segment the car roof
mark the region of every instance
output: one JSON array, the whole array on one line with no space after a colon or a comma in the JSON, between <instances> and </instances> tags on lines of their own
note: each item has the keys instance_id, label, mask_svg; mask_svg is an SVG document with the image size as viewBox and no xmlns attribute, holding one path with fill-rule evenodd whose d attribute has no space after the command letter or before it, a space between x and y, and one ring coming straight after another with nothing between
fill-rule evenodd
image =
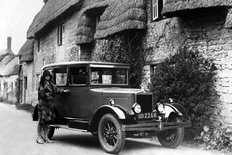
<instances>
[{"instance_id":1,"label":"car roof","mask_svg":"<svg viewBox=\"0 0 232 155\"><path fill-rule=\"evenodd\" d=\"M50 64L46 65L42 67L43 69L53 67L69 66L76 65L89 65L91 67L98 67L113 68L125 68L129 69L129 65L124 63L119 63L103 62L87 61L72 61L68 62L62 62Z\"/></svg>"}]
</instances>

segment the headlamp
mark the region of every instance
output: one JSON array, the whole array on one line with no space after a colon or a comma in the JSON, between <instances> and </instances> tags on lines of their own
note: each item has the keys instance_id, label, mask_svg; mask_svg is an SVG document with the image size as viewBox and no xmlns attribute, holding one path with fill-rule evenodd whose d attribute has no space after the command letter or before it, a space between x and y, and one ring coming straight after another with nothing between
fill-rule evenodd
<instances>
[{"instance_id":1,"label":"headlamp","mask_svg":"<svg viewBox=\"0 0 232 155\"><path fill-rule=\"evenodd\" d=\"M137 103L135 103L132 107L133 111L138 114L139 112L140 114L142 110L140 105Z\"/></svg>"},{"instance_id":2,"label":"headlamp","mask_svg":"<svg viewBox=\"0 0 232 155\"><path fill-rule=\"evenodd\" d=\"M164 104L160 103L157 103L157 109L161 114L165 109L165 108Z\"/></svg>"}]
</instances>

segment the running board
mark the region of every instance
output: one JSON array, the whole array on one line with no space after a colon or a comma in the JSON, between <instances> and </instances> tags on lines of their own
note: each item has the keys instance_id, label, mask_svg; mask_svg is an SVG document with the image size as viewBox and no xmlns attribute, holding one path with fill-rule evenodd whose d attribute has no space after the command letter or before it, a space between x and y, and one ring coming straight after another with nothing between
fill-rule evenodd
<instances>
[{"instance_id":1,"label":"running board","mask_svg":"<svg viewBox=\"0 0 232 155\"><path fill-rule=\"evenodd\" d=\"M87 130L82 129L72 128L66 125L53 124L49 126L56 128L60 128L70 130L82 132L87 132Z\"/></svg>"}]
</instances>

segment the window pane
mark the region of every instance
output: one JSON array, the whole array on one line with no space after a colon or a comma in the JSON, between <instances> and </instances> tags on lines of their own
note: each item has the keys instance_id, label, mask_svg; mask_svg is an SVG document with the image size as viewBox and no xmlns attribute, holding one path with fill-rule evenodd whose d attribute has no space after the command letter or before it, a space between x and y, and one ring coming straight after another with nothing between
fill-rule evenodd
<instances>
[{"instance_id":1,"label":"window pane","mask_svg":"<svg viewBox=\"0 0 232 155\"><path fill-rule=\"evenodd\" d=\"M67 80L67 77L66 68L56 68L55 70L54 68L55 84L58 85L65 85Z\"/></svg>"},{"instance_id":2,"label":"window pane","mask_svg":"<svg viewBox=\"0 0 232 155\"><path fill-rule=\"evenodd\" d=\"M60 47L63 43L64 41L64 36L65 24L62 24L58 26L57 37L57 42Z\"/></svg>"},{"instance_id":3,"label":"window pane","mask_svg":"<svg viewBox=\"0 0 232 155\"><path fill-rule=\"evenodd\" d=\"M158 13L159 8L157 7L159 7L158 2L158 0L152 0L152 20L154 20L158 18L159 16L159 11Z\"/></svg>"},{"instance_id":4,"label":"window pane","mask_svg":"<svg viewBox=\"0 0 232 155\"><path fill-rule=\"evenodd\" d=\"M127 84L128 78L127 79L128 71L127 69L118 69L114 68L113 69L99 68L92 68L91 71L91 84L103 84L107 85L114 84Z\"/></svg>"},{"instance_id":5,"label":"window pane","mask_svg":"<svg viewBox=\"0 0 232 155\"><path fill-rule=\"evenodd\" d=\"M87 84L87 76L86 67L71 67L70 70L70 83L71 85L82 84Z\"/></svg>"}]
</instances>

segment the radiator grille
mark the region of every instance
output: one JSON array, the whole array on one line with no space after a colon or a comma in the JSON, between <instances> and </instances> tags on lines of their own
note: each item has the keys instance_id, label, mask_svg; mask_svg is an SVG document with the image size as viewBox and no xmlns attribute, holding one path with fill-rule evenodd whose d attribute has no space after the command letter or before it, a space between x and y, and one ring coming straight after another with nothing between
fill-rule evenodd
<instances>
[{"instance_id":1,"label":"radiator grille","mask_svg":"<svg viewBox=\"0 0 232 155\"><path fill-rule=\"evenodd\" d=\"M152 112L152 95L150 94L137 94L137 103L141 105L142 111L141 113Z\"/></svg>"}]
</instances>

